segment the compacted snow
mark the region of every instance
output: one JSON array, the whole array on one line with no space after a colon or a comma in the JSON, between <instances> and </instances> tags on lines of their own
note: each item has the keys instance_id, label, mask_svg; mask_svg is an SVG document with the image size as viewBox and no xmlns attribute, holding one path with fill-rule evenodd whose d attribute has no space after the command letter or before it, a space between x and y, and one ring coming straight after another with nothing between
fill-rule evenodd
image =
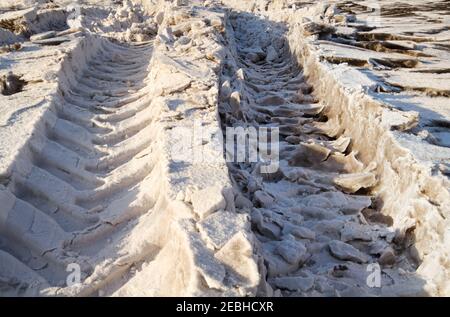
<instances>
[{"instance_id":1,"label":"compacted snow","mask_svg":"<svg viewBox=\"0 0 450 317\"><path fill-rule=\"evenodd\" d=\"M449 295L450 189L449 75L450 21L446 2L336 1L167 1L0 1L0 296L438 296ZM246 144L261 153L256 160L234 158L231 131L245 132L238 138L275 130L271 137ZM271 147L271 156L262 149Z\"/></svg>"}]
</instances>

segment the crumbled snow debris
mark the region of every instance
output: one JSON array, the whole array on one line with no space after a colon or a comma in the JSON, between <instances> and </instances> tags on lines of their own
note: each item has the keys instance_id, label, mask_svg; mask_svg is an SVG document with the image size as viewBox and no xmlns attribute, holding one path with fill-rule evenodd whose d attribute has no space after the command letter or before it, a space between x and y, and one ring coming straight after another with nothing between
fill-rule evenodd
<instances>
[{"instance_id":1,"label":"crumbled snow debris","mask_svg":"<svg viewBox=\"0 0 450 317\"><path fill-rule=\"evenodd\" d=\"M362 253L358 250L349 244L339 241L335 240L329 243L329 248L332 255L341 260L348 261L346 260L353 261L360 263L364 263L368 261L368 260L367 256Z\"/></svg>"},{"instance_id":2,"label":"crumbled snow debris","mask_svg":"<svg viewBox=\"0 0 450 317\"><path fill-rule=\"evenodd\" d=\"M256 204L259 204L264 208L270 207L274 202L275 201L273 197L272 197L266 193L260 190L259 190L254 193L254 199Z\"/></svg>"},{"instance_id":3,"label":"crumbled snow debris","mask_svg":"<svg viewBox=\"0 0 450 317\"><path fill-rule=\"evenodd\" d=\"M312 277L290 276L286 276L288 277L282 277L274 278L273 280L273 284L277 287L281 289L283 289L291 291L299 291L306 292L311 289L314 285L314 278Z\"/></svg>"},{"instance_id":4,"label":"crumbled snow debris","mask_svg":"<svg viewBox=\"0 0 450 317\"><path fill-rule=\"evenodd\" d=\"M294 225L287 223L286 222L283 228L283 234L290 234L300 239L305 239L314 240L316 236L315 232L305 227Z\"/></svg>"},{"instance_id":5,"label":"crumbled snow debris","mask_svg":"<svg viewBox=\"0 0 450 317\"><path fill-rule=\"evenodd\" d=\"M55 31L49 31L45 32L33 35L30 37L30 41L34 42L34 41L38 40L42 40L52 38L56 36L57 34L57 32Z\"/></svg>"},{"instance_id":6,"label":"crumbled snow debris","mask_svg":"<svg viewBox=\"0 0 450 317\"><path fill-rule=\"evenodd\" d=\"M146 16L140 5L125 1L110 7L81 5L81 15L71 15L65 28L36 29L34 33L51 32L36 35L17 56L17 69L30 69L30 61L42 60L31 71L24 73L24 80L31 83L20 99L13 96L3 103L0 132L2 139L21 126L24 136L7 150L0 146L0 180L13 203L2 215L1 226L14 229L2 232L18 241L24 249L31 248L41 255L23 265L31 271L38 270L43 279L59 286L57 290L42 283L35 291L40 295L57 295L176 296L250 296L255 294L260 278L248 215L235 213L235 197L220 144L214 138L220 131L215 103L218 98L218 68L225 57L219 33L225 12L212 12L196 8L194 12L163 1L144 7L149 12L164 12L156 17ZM199 144L203 147L203 161L178 160L176 149L181 135L173 136L176 129L184 135L200 119L209 132ZM82 283L72 286L65 285L65 273L59 269L75 262L81 264ZM154 35L163 33L175 40L159 43ZM31 189L27 197L20 195L13 184ZM37 96L47 96L45 100L27 109L20 102L29 107ZM214 21L215 29L207 29L205 21ZM30 154L46 164L37 166ZM34 43L55 44L59 46L38 46ZM36 196L47 197L34 204ZM57 137L50 141L47 132ZM221 214L226 218L214 219Z\"/></svg>"},{"instance_id":7,"label":"crumbled snow debris","mask_svg":"<svg viewBox=\"0 0 450 317\"><path fill-rule=\"evenodd\" d=\"M370 234L370 230L371 229L366 226L355 223L346 223L342 229L341 232L341 241L346 242L354 240L371 241L372 239L371 235Z\"/></svg>"},{"instance_id":8,"label":"crumbled snow debris","mask_svg":"<svg viewBox=\"0 0 450 317\"><path fill-rule=\"evenodd\" d=\"M340 187L346 192L353 193L357 192L360 188L370 188L376 184L376 179L374 173L361 173L357 174L349 174L341 175L334 179L334 183Z\"/></svg>"}]
</instances>

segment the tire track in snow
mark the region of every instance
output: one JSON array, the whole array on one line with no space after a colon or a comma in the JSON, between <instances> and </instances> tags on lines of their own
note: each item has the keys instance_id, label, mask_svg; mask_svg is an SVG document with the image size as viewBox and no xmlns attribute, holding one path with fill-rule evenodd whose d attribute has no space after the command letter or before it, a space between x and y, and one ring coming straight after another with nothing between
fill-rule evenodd
<instances>
[{"instance_id":1,"label":"tire track in snow","mask_svg":"<svg viewBox=\"0 0 450 317\"><path fill-rule=\"evenodd\" d=\"M278 128L280 133L280 168L275 174L264 174L260 172L261 163L230 165L231 174L242 194L236 200L236 206L251 212L253 229L260 242L260 251L263 259L262 274L269 284L261 284L260 293L272 295L275 288L276 293L288 296L358 296L400 293L409 287L420 289L423 283L412 275L405 277L404 271L414 269L414 263L403 254L403 241L395 241L399 236L391 226L392 220L378 212L379 208L377 198L370 196L370 190L377 182L372 165L365 166L358 158L357 152L352 151L351 139L345 136L345 130L336 122L327 118L322 104L313 95L313 88L308 85L301 68L294 62L284 37L284 26L244 13L231 13L227 30L231 57L223 67L220 112L224 127L259 127ZM369 276L374 272L379 275L374 279Z\"/></svg>"},{"instance_id":2,"label":"tire track in snow","mask_svg":"<svg viewBox=\"0 0 450 317\"><path fill-rule=\"evenodd\" d=\"M77 289L73 293L87 295L94 294L100 288L116 280L134 263L142 259L128 259L126 253L118 254L121 239L127 235L121 230L140 215L149 211L155 203L153 193L156 189L147 190L155 175L156 158L152 152L155 130L151 123L154 119L146 79L152 52L152 44L128 45L101 40L101 47L78 79L66 74L67 83L62 85L51 109L45 116L45 127L31 139L28 151L29 163L19 168L12 178L12 193L4 191L2 199L7 202L0 224L0 270L4 279L0 283L2 291L6 294L12 290L32 294L58 293L58 288L66 287L67 267L71 262L81 266L82 281L93 273L93 268L99 266L105 271L88 286ZM113 254L115 262L109 263L109 254Z\"/></svg>"}]
</instances>

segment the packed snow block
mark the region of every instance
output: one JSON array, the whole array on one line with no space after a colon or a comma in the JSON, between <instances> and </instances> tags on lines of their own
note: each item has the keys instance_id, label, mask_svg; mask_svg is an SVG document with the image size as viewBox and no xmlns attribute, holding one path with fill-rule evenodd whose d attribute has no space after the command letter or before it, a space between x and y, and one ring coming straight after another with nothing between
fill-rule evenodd
<instances>
[{"instance_id":1,"label":"packed snow block","mask_svg":"<svg viewBox=\"0 0 450 317\"><path fill-rule=\"evenodd\" d=\"M334 183L345 191L349 193L353 193L357 192L360 188L370 188L376 184L376 179L374 173L367 173L350 174L346 174L339 176L334 179Z\"/></svg>"},{"instance_id":2,"label":"packed snow block","mask_svg":"<svg viewBox=\"0 0 450 317\"><path fill-rule=\"evenodd\" d=\"M117 291L115 295L120 296L124 296L136 294L140 294L144 296L192 296L201 295L218 296L225 288L223 281L225 277L225 268L216 260L215 260L211 251L205 247L191 220L180 220L171 225L170 238L167 243L158 254L154 260L149 263L144 263L141 270L130 281Z\"/></svg>"},{"instance_id":3,"label":"packed snow block","mask_svg":"<svg viewBox=\"0 0 450 317\"><path fill-rule=\"evenodd\" d=\"M301 290L299 291L305 292L311 289L314 285L314 277L310 276L305 277L301 276L285 276L287 277L282 277L274 278L273 281L274 285L279 288L284 290L297 291Z\"/></svg>"},{"instance_id":4,"label":"packed snow block","mask_svg":"<svg viewBox=\"0 0 450 317\"><path fill-rule=\"evenodd\" d=\"M239 296L245 296L254 295L263 275L258 268L257 262L257 258L254 250L256 249L254 236L247 231L242 230L236 233L215 255L215 256L225 267L229 275L232 279L232 283Z\"/></svg>"},{"instance_id":5,"label":"packed snow block","mask_svg":"<svg viewBox=\"0 0 450 317\"><path fill-rule=\"evenodd\" d=\"M34 42L35 41L44 40L52 38L56 36L57 34L57 32L55 31L46 31L48 32L44 32L40 33L30 36L30 41Z\"/></svg>"},{"instance_id":6,"label":"packed snow block","mask_svg":"<svg viewBox=\"0 0 450 317\"><path fill-rule=\"evenodd\" d=\"M239 214L232 212L221 210L210 215L198 223L198 227L201 234L205 241L209 242L215 249L221 249L230 239L233 236L238 232L243 231L241 232L249 231L250 229L248 216L244 214Z\"/></svg>"},{"instance_id":7,"label":"packed snow block","mask_svg":"<svg viewBox=\"0 0 450 317\"><path fill-rule=\"evenodd\" d=\"M193 217L192 208L186 203L179 201L169 201L162 190L160 196L154 207L154 212L146 216L145 225L144 224L137 226L134 235L138 235L145 230L146 241L162 249L171 241L173 236L176 236L179 229L178 222L187 220L194 221Z\"/></svg>"},{"instance_id":8,"label":"packed snow block","mask_svg":"<svg viewBox=\"0 0 450 317\"><path fill-rule=\"evenodd\" d=\"M155 258L143 264L141 270L113 295L120 296L127 296L137 294L144 296L241 296L253 294L256 285L259 281L258 273L253 261L253 252L247 238L230 240L230 248L226 245L217 253L207 247L195 227L194 219L173 220L167 233L167 241ZM225 276L233 273L233 281L225 280ZM251 273L252 278L247 278ZM155 228L162 224L158 223Z\"/></svg>"},{"instance_id":9,"label":"packed snow block","mask_svg":"<svg viewBox=\"0 0 450 317\"><path fill-rule=\"evenodd\" d=\"M353 261L359 263L367 263L368 259L367 255L361 252L357 249L351 245L338 240L334 240L329 243L329 249L331 254L337 258L344 261Z\"/></svg>"},{"instance_id":10,"label":"packed snow block","mask_svg":"<svg viewBox=\"0 0 450 317\"><path fill-rule=\"evenodd\" d=\"M192 195L192 202L195 213L202 219L206 218L208 215L221 209L225 209L226 205L226 201L223 195L222 196L221 188L213 187L209 187L211 188L206 188L202 190L198 191Z\"/></svg>"}]
</instances>

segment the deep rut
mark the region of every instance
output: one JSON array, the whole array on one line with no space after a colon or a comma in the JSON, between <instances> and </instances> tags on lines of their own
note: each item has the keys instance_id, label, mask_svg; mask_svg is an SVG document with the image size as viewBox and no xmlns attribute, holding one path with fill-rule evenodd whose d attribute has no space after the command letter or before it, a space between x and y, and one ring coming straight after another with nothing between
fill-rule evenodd
<instances>
[{"instance_id":1,"label":"deep rut","mask_svg":"<svg viewBox=\"0 0 450 317\"><path fill-rule=\"evenodd\" d=\"M10 280L0 281L4 294L26 280L34 280L36 291L66 286L67 269L71 262L81 266L81 280L92 274L93 268L108 261L109 253L116 259L126 255L116 254L127 223L151 209L154 202L148 184L155 162L152 146L154 140L153 113L147 93L148 89L146 79L152 52L152 44L128 45L101 40L101 47L79 76L73 76L78 72L66 73L52 108L45 116L45 126L31 139L29 148L31 160L22 162L22 166L13 175L10 187L14 197L10 193L11 206L7 206L0 237L0 260L3 276L11 276ZM87 295L110 283L129 268L133 261L123 261L109 268L106 275L79 293ZM23 290L28 289L31 285L24 285Z\"/></svg>"},{"instance_id":2,"label":"deep rut","mask_svg":"<svg viewBox=\"0 0 450 317\"><path fill-rule=\"evenodd\" d=\"M395 244L394 240L399 237L391 227L391 219L378 212L377 199L368 194L376 182L372 164L365 166L358 158L357 152L352 151L351 140L339 125L326 117L326 107L313 96L313 87L308 85L301 68L294 61L284 37L285 27L255 17L250 14L231 14L228 29L228 44L231 50L231 58L223 68L220 111L224 127L260 127L278 128L280 135L280 151L279 170L274 174L261 174L261 163L238 163L230 166L232 176L242 194L236 201L237 207L251 212L252 226L259 241L264 264L262 273L272 287L260 290L262 294L272 294L271 288L286 296L355 296L391 294L408 278L399 276L399 267L412 268L408 260L402 254L402 244Z\"/></svg>"}]
</instances>

